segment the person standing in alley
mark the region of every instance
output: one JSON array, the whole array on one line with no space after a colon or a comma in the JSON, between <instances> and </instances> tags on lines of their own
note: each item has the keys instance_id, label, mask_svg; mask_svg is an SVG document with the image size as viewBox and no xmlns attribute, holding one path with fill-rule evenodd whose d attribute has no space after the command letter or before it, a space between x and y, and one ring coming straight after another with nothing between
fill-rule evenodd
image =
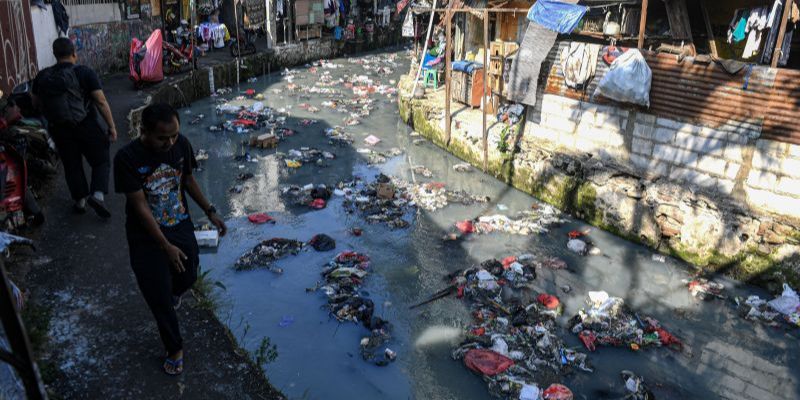
<instances>
[{"instance_id":1,"label":"person standing in alley","mask_svg":"<svg viewBox=\"0 0 800 400\"><path fill-rule=\"evenodd\" d=\"M131 265L141 292L155 318L161 339L166 349L166 357L163 367L166 374L177 375L183 371L183 345L176 312L182 294L190 288L197 278L199 259L199 250L188 208L187 193L203 211L224 237L227 227L216 213L215 207L206 199L192 173L196 163L190 141L180 134L180 120L177 111L167 104L153 104L143 110L140 136L118 151L114 159L115 192L126 194L126 231L129 247Z\"/></svg>"},{"instance_id":2,"label":"person standing in alley","mask_svg":"<svg viewBox=\"0 0 800 400\"><path fill-rule=\"evenodd\" d=\"M48 130L55 143L63 165L66 182L74 203L74 210L79 213L85 213L87 204L102 218L109 218L111 215L104 202L104 195L108 193L110 166L109 144L117 140L117 133L109 105L104 94L99 77L90 67L76 64L77 56L74 44L68 38L58 38L52 43L53 53L57 60L56 64L41 71L34 80L32 90L34 101L48 121ZM91 184L88 185L83 166L84 157L91 168Z\"/></svg>"}]
</instances>

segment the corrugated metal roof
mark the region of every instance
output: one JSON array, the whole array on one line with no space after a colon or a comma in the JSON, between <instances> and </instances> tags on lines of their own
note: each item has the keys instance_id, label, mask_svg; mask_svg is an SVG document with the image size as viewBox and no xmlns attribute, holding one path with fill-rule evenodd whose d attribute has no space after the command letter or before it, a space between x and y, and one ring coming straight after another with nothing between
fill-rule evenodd
<instances>
[{"instance_id":1,"label":"corrugated metal roof","mask_svg":"<svg viewBox=\"0 0 800 400\"><path fill-rule=\"evenodd\" d=\"M735 75L731 75L715 64L693 64L687 61L679 63L674 55L648 53L645 57L652 71L652 83L650 95L651 108L642 111L670 118L701 122L706 125L734 124L757 127L761 125L762 137L778 141L800 144L800 124L796 123L800 110L800 71L785 69L773 69L755 65L747 78L747 67ZM565 87L558 54L570 41L560 41L550 52L542 68L541 80L546 81L545 93L598 103L612 103L602 98L590 99L597 85L609 67L599 58L595 77L584 92Z\"/></svg>"}]
</instances>

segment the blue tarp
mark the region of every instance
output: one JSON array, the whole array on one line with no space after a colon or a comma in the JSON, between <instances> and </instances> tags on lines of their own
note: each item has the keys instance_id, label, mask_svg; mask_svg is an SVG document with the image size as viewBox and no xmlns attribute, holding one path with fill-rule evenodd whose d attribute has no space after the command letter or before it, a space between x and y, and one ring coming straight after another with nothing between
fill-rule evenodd
<instances>
[{"instance_id":1,"label":"blue tarp","mask_svg":"<svg viewBox=\"0 0 800 400\"><path fill-rule=\"evenodd\" d=\"M528 13L527 18L531 21L535 22L551 30L564 34L571 33L578 25L581 20L588 10L588 7L575 4L564 3L556 0L538 0L531 8Z\"/></svg>"},{"instance_id":2,"label":"blue tarp","mask_svg":"<svg viewBox=\"0 0 800 400\"><path fill-rule=\"evenodd\" d=\"M460 61L456 61L452 63L452 70L466 72L471 74L474 70L483 68L483 64L479 63L464 60Z\"/></svg>"}]
</instances>

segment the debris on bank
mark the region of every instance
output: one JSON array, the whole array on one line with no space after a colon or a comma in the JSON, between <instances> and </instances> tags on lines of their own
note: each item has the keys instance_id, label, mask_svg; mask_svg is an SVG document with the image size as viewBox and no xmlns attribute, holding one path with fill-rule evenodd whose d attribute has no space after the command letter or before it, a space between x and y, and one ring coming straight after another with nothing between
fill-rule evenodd
<instances>
[{"instance_id":1,"label":"debris on bank","mask_svg":"<svg viewBox=\"0 0 800 400\"><path fill-rule=\"evenodd\" d=\"M544 205L533 211L525 211L521 212L514 218L499 214L481 216L471 220L458 221L455 228L463 234L487 234L496 232L519 235L529 235L546 233L551 225L563 223L565 221L557 209L548 205Z\"/></svg>"},{"instance_id":2,"label":"debris on bank","mask_svg":"<svg viewBox=\"0 0 800 400\"><path fill-rule=\"evenodd\" d=\"M257 245L243 254L236 262L233 268L237 271L243 271L263 268L279 274L284 270L275 266L274 262L289 255L297 255L304 247L305 243L295 240L282 238L272 238L261 242Z\"/></svg>"}]
</instances>

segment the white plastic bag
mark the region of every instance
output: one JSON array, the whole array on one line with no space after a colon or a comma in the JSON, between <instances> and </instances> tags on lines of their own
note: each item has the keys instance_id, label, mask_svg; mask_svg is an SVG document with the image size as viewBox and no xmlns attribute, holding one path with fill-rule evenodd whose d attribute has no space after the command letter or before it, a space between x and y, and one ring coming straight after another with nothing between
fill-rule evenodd
<instances>
[{"instance_id":1,"label":"white plastic bag","mask_svg":"<svg viewBox=\"0 0 800 400\"><path fill-rule=\"evenodd\" d=\"M615 60L601 80L594 94L595 96L599 94L605 97L616 101L637 104L649 107L649 92L651 87L652 73L644 58L637 49L629 49Z\"/></svg>"},{"instance_id":2,"label":"white plastic bag","mask_svg":"<svg viewBox=\"0 0 800 400\"><path fill-rule=\"evenodd\" d=\"M790 315L793 313L797 312L798 307L800 307L800 297L789 285L784 283L782 295L772 300L767 303L771 308L780 313L786 315Z\"/></svg>"}]
</instances>

